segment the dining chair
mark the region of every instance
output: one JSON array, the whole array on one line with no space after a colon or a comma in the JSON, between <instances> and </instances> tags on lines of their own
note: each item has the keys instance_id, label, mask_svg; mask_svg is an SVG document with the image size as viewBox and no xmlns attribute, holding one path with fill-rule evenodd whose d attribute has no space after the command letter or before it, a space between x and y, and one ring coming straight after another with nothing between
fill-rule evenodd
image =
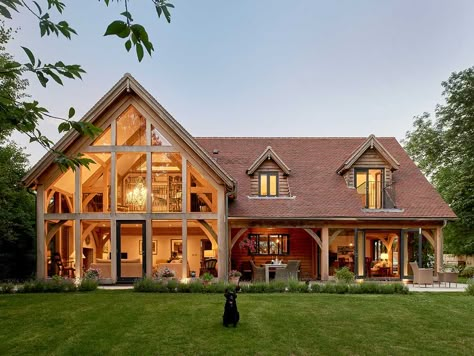
<instances>
[{"instance_id":1,"label":"dining chair","mask_svg":"<svg viewBox=\"0 0 474 356\"><path fill-rule=\"evenodd\" d=\"M289 275L289 278L298 280L299 278L299 272L301 261L299 260L288 260L287 266L287 270Z\"/></svg>"},{"instance_id":2,"label":"dining chair","mask_svg":"<svg viewBox=\"0 0 474 356\"><path fill-rule=\"evenodd\" d=\"M250 262L252 269L252 282L265 282L265 267L259 267L255 265L254 261L251 260Z\"/></svg>"}]
</instances>

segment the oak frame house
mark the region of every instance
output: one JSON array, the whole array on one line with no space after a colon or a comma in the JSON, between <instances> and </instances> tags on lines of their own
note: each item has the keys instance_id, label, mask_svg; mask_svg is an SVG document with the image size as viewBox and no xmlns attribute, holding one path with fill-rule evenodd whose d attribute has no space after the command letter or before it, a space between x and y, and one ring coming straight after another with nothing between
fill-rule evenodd
<instances>
[{"instance_id":1,"label":"oak frame house","mask_svg":"<svg viewBox=\"0 0 474 356\"><path fill-rule=\"evenodd\" d=\"M103 128L102 134L93 140L70 131L55 147L70 154L81 152L96 162L89 169L82 167L74 171L61 172L49 153L35 165L24 179L24 183L37 192L37 276L42 279L57 273L55 260L59 259L70 275L81 276L88 267L99 267L103 283L117 283L151 275L159 268L172 267L180 278L190 277L190 270L199 273L205 258L217 258L216 273L220 279L227 279L230 268L241 269L252 259L258 265L274 258L300 260L300 278L327 280L337 268L347 264L359 278L382 275L403 279L413 276L408 262L416 260L421 264L433 264L438 271L442 266L443 240L442 230L448 220L454 220L456 216L413 163L395 138L282 138L193 138L131 75L127 74L81 119ZM384 261L383 268L377 268L376 261Z\"/></svg>"}]
</instances>

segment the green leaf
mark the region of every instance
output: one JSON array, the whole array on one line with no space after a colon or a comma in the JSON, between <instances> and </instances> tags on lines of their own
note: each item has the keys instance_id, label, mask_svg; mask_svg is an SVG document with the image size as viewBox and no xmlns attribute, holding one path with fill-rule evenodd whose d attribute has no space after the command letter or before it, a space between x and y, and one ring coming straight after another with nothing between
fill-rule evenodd
<instances>
[{"instance_id":1,"label":"green leaf","mask_svg":"<svg viewBox=\"0 0 474 356\"><path fill-rule=\"evenodd\" d=\"M126 11L120 14L127 18L128 21L133 22L133 19L130 13L131 12Z\"/></svg>"},{"instance_id":2,"label":"green leaf","mask_svg":"<svg viewBox=\"0 0 474 356\"><path fill-rule=\"evenodd\" d=\"M137 43L136 45L136 49L137 57L140 63L142 61L144 54L144 52L143 47L141 43Z\"/></svg>"},{"instance_id":3,"label":"green leaf","mask_svg":"<svg viewBox=\"0 0 474 356\"><path fill-rule=\"evenodd\" d=\"M125 47L128 53L130 51L132 44L131 45L131 41L130 39L125 42Z\"/></svg>"},{"instance_id":4,"label":"green leaf","mask_svg":"<svg viewBox=\"0 0 474 356\"><path fill-rule=\"evenodd\" d=\"M71 106L68 113L68 117L69 119L72 118L75 114L75 109L72 107Z\"/></svg>"},{"instance_id":5,"label":"green leaf","mask_svg":"<svg viewBox=\"0 0 474 356\"><path fill-rule=\"evenodd\" d=\"M9 19L11 19L12 18L10 13L8 9L5 7L1 5L0 6L0 14Z\"/></svg>"},{"instance_id":6,"label":"green leaf","mask_svg":"<svg viewBox=\"0 0 474 356\"><path fill-rule=\"evenodd\" d=\"M27 55L29 59L31 64L34 66L36 61L35 62L35 58L31 50L26 47L22 47L24 46L20 47L24 50Z\"/></svg>"},{"instance_id":7,"label":"green leaf","mask_svg":"<svg viewBox=\"0 0 474 356\"><path fill-rule=\"evenodd\" d=\"M104 36L113 35L118 35L127 31L127 28L129 32L129 28L125 22L118 20L109 24L104 35Z\"/></svg>"},{"instance_id":8,"label":"green leaf","mask_svg":"<svg viewBox=\"0 0 474 356\"><path fill-rule=\"evenodd\" d=\"M66 132L70 130L71 126L68 122L62 122L58 127L58 131L59 133Z\"/></svg>"}]
</instances>

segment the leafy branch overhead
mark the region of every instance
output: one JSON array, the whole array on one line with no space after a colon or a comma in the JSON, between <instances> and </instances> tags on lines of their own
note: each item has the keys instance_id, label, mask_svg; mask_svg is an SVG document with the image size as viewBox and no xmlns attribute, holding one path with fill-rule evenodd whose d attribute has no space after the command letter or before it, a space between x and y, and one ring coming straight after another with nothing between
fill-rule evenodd
<instances>
[{"instance_id":1,"label":"leafy branch overhead","mask_svg":"<svg viewBox=\"0 0 474 356\"><path fill-rule=\"evenodd\" d=\"M134 46L136 50L137 57L140 62L143 58L144 54L144 47L150 56L154 50L153 44L149 39L148 33L142 25L134 23L132 15L128 9L128 0L124 0L125 7L125 11L120 14L125 18L122 20L117 20L112 22L107 28L104 36L114 35L125 40L125 47L128 52ZM164 16L169 24L171 20L171 15L168 8L173 8L175 6L165 0L151 0L154 4L158 17ZM110 1L108 0L103 0L108 7Z\"/></svg>"},{"instance_id":2,"label":"leafy branch overhead","mask_svg":"<svg viewBox=\"0 0 474 356\"><path fill-rule=\"evenodd\" d=\"M59 0L38 0L34 1L20 0L0 0L0 72L0 138L5 136L12 130L16 130L27 135L31 142L37 142L43 147L56 155L56 161L62 169L74 169L79 166L87 166L94 161L83 157L82 153L70 157L64 153L54 149L54 143L38 129L38 123L46 118L52 118L61 121L58 127L60 134L73 130L80 134L93 138L102 131L92 124L72 120L75 113L74 108L70 108L67 117L58 117L51 114L35 100L25 101L20 100L24 95L5 90L16 86L16 90L22 90L27 85L27 81L21 78L25 72L33 73L44 88L52 81L60 85L64 85L64 79L81 79L85 71L79 64L66 64L59 60L52 63L46 63L35 56L34 51L29 48L22 46L23 50L28 58L29 62L21 63L14 60L10 55L1 53L5 49L3 45L11 38L11 31L4 26L4 19L12 20L15 14L24 11L29 13L38 21L40 37L53 35L60 36L70 40L78 33L63 19L57 22L53 21L53 17L63 17L67 5ZM108 25L104 36L116 36L125 40L125 48L129 52L134 46L138 60L142 61L145 51L151 56L154 48L147 31L142 25L135 23L129 8L131 0L123 0L124 10L120 15L124 18L112 22ZM167 0L151 0L151 4L155 10L159 18L164 17L169 24L171 20L170 9L175 7ZM104 0L105 5L109 7L113 0Z\"/></svg>"}]
</instances>

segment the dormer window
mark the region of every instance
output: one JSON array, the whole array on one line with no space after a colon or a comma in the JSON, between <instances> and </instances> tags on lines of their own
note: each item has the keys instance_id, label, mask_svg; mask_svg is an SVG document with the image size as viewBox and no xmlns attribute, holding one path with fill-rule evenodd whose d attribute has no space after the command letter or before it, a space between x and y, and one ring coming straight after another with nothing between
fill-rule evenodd
<instances>
[{"instance_id":1,"label":"dormer window","mask_svg":"<svg viewBox=\"0 0 474 356\"><path fill-rule=\"evenodd\" d=\"M384 173L384 169L374 168L375 169L367 168L355 168L355 187L358 193L361 197L362 202L363 206L367 209L383 209L383 191Z\"/></svg>"},{"instance_id":2,"label":"dormer window","mask_svg":"<svg viewBox=\"0 0 474 356\"><path fill-rule=\"evenodd\" d=\"M265 196L274 197L278 196L278 173L276 172L263 172L259 173L259 196Z\"/></svg>"}]
</instances>

